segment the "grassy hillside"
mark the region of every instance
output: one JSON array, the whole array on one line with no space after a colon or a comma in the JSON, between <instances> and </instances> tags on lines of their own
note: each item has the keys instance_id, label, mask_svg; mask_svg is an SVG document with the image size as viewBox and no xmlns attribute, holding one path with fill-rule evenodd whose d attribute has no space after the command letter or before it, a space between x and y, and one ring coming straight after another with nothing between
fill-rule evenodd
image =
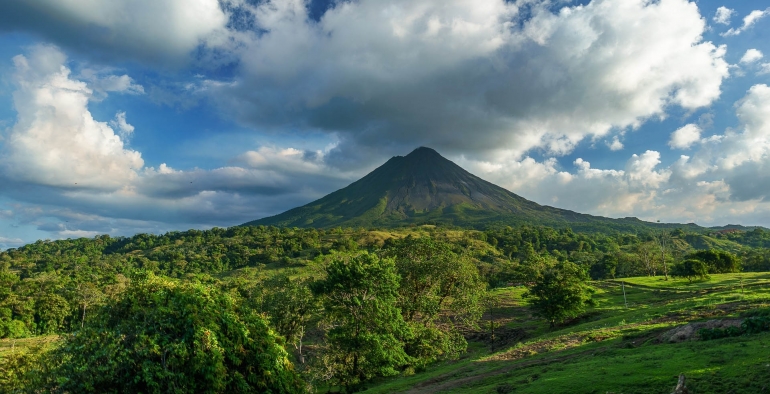
<instances>
[{"instance_id":1,"label":"grassy hillside","mask_svg":"<svg viewBox=\"0 0 770 394\"><path fill-rule=\"evenodd\" d=\"M532 319L521 296L523 287L499 289L495 293L502 305L493 311L498 324L496 340L477 341L473 351L461 361L434 366L413 376L381 381L369 388L366 393L418 392L423 393L667 393L672 391L680 374L686 375L688 388L694 393L759 393L770 388L770 332L705 341L692 339L674 343L667 340L665 333L689 323L721 319L739 319L758 314L770 315L770 274L766 273L713 275L711 281L691 283L687 281L643 277L595 282L597 304L584 318L550 331L545 324ZM624 288L628 304L626 309L623 297Z\"/></svg>"}]
</instances>

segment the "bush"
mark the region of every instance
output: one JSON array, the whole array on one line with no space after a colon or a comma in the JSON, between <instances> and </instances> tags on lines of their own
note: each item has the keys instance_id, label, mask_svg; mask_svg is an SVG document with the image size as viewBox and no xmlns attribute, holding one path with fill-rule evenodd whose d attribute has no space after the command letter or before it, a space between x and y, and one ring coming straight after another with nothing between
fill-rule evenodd
<instances>
[{"instance_id":1,"label":"bush","mask_svg":"<svg viewBox=\"0 0 770 394\"><path fill-rule=\"evenodd\" d=\"M120 298L105 305L83 329L66 337L63 346L54 352L63 362L56 373L60 386L57 391L70 392L142 392L146 393L241 392L286 393L301 392L302 384L277 337L260 315L238 310L238 304L232 296L198 283L183 283L146 274L134 281Z\"/></svg>"},{"instance_id":2,"label":"bush","mask_svg":"<svg viewBox=\"0 0 770 394\"><path fill-rule=\"evenodd\" d=\"M688 259L673 266L671 272L672 276L679 277L683 277L688 279L691 283L693 279L698 278L702 280L709 279L709 274L708 276L709 269L708 265L702 261L697 259Z\"/></svg>"},{"instance_id":3,"label":"bush","mask_svg":"<svg viewBox=\"0 0 770 394\"><path fill-rule=\"evenodd\" d=\"M22 322L18 320L13 320L5 322L0 322L0 337L7 338L24 338L30 336L30 333L26 325Z\"/></svg>"}]
</instances>

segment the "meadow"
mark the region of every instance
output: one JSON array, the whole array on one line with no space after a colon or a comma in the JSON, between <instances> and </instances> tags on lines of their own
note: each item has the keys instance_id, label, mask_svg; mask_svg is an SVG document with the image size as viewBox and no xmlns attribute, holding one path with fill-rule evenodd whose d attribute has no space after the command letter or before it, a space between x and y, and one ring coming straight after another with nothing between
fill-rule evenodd
<instances>
[{"instance_id":1,"label":"meadow","mask_svg":"<svg viewBox=\"0 0 770 394\"><path fill-rule=\"evenodd\" d=\"M693 393L760 393L770 390L770 332L705 341L694 338L674 343L667 342L664 333L692 322L736 319L770 314L770 273L712 274L710 280L693 282L677 279L665 280L661 277L639 277L594 282L596 304L580 320L568 322L552 331L544 322L533 319L521 297L524 287L511 287L494 290L500 304L494 311L497 338L471 342L468 353L459 361L441 363L411 376L379 381L367 389L366 393L412 392L419 393L667 393L672 391L680 374L685 374L688 389ZM510 336L517 339L506 342ZM624 301L624 289L628 307Z\"/></svg>"}]
</instances>

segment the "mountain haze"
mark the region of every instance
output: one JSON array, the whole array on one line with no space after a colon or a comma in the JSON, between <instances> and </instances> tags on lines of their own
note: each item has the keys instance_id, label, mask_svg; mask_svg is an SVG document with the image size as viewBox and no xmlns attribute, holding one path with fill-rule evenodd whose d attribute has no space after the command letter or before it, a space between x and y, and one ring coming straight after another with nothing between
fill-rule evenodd
<instances>
[{"instance_id":1,"label":"mountain haze","mask_svg":"<svg viewBox=\"0 0 770 394\"><path fill-rule=\"evenodd\" d=\"M659 225L634 218L612 219L589 215L538 204L523 198L503 188L486 181L470 173L430 148L420 147L405 156L395 156L364 177L346 187L308 204L277 215L249 222L243 225L268 225L292 227L395 227L406 224L448 224L463 227L477 227L495 225L535 224L590 229L604 226L618 230L631 230L640 227Z\"/></svg>"}]
</instances>

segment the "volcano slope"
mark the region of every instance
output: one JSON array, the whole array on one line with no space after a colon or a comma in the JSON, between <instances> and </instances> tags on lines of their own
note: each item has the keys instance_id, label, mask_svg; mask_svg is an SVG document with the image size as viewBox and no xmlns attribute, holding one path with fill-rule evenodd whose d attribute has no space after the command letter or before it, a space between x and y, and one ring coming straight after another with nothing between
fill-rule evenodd
<instances>
[{"instance_id":1,"label":"volcano slope","mask_svg":"<svg viewBox=\"0 0 770 394\"><path fill-rule=\"evenodd\" d=\"M420 147L406 156L395 156L367 175L346 187L308 204L277 215L248 222L243 225L270 225L282 227L311 227L320 228L341 227L390 228L415 224L442 224L468 228L482 228L497 225L510 225L533 224L557 227L570 227L577 231L637 231L641 229L674 227L694 230L703 229L693 224L661 224L642 221L636 218L610 219L542 205L521 197L503 188L486 181L470 173L430 148Z\"/></svg>"}]
</instances>

